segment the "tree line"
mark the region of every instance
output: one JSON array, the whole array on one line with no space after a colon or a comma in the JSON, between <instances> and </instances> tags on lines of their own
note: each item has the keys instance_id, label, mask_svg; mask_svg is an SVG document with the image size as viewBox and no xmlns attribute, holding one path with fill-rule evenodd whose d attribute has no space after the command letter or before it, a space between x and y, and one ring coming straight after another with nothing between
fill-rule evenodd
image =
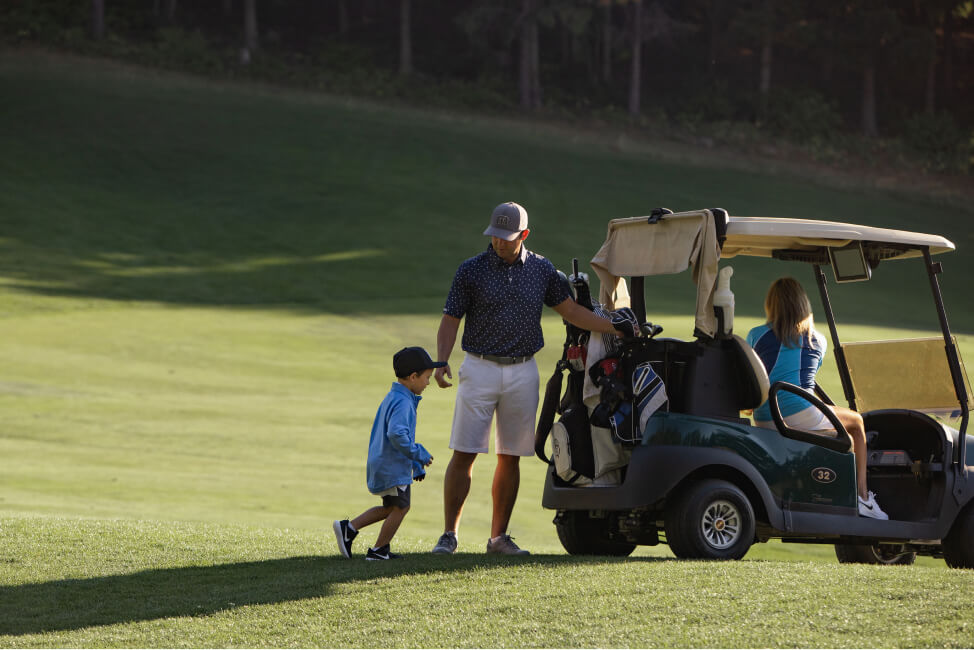
<instances>
[{"instance_id":1,"label":"tree line","mask_svg":"<svg viewBox=\"0 0 974 650\"><path fill-rule=\"evenodd\" d=\"M949 138L963 132L969 142L974 115L974 0L575 0L90 0L83 16L73 0L12 0L14 14L44 13L65 24L80 21L93 41L116 37L152 42L161 30L178 28L234 53L237 65L250 66L272 56L367 76L374 70L394 75L399 85L454 81L490 86L521 111L616 111L633 119L661 114L705 121L726 120L763 124L790 123L789 129L800 134L804 121L819 131L843 128L869 137L897 134L912 120L951 123Z\"/></svg>"}]
</instances>

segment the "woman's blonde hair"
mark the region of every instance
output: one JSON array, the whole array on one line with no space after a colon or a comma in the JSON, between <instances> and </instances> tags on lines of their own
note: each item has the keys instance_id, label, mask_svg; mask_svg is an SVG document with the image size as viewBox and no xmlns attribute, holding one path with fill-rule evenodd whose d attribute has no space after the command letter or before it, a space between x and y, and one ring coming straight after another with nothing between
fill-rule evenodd
<instances>
[{"instance_id":1,"label":"woman's blonde hair","mask_svg":"<svg viewBox=\"0 0 974 650\"><path fill-rule=\"evenodd\" d=\"M794 347L800 346L803 339L810 333L814 326L810 301L804 289L798 281L790 277L784 277L773 282L768 291L764 306L768 322L777 338L784 344Z\"/></svg>"}]
</instances>

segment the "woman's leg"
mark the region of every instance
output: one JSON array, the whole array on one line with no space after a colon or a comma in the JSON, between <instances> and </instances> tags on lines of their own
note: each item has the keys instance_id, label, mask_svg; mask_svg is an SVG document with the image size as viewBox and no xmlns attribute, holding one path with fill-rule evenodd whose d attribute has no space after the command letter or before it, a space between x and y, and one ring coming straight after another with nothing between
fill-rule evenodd
<instances>
[{"instance_id":1,"label":"woman's leg","mask_svg":"<svg viewBox=\"0 0 974 650\"><path fill-rule=\"evenodd\" d=\"M852 438L856 465L858 495L864 499L867 499L867 484L866 480L867 458L867 451L864 424L862 416L857 412L841 406L832 406L831 408Z\"/></svg>"}]
</instances>

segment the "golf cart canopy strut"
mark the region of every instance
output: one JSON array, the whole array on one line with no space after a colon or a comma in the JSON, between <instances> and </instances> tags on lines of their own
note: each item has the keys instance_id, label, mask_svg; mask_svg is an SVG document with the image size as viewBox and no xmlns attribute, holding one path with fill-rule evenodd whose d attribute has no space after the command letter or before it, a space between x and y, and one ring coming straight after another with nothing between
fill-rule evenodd
<instances>
[{"instance_id":1,"label":"golf cart canopy strut","mask_svg":"<svg viewBox=\"0 0 974 650\"><path fill-rule=\"evenodd\" d=\"M932 262L930 250L925 246L922 251L945 343L945 351L961 413L960 435L958 441L958 465L961 471L966 471L966 433L969 417L968 393L965 386L957 349L952 337L941 292L937 275L942 272L942 264Z\"/></svg>"}]
</instances>

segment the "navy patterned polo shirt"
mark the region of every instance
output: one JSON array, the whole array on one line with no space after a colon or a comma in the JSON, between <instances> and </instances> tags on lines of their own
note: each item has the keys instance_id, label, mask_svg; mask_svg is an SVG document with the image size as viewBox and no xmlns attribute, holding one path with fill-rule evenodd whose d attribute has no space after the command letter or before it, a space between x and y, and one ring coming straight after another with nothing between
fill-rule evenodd
<instances>
[{"instance_id":1,"label":"navy patterned polo shirt","mask_svg":"<svg viewBox=\"0 0 974 650\"><path fill-rule=\"evenodd\" d=\"M543 305L554 307L570 297L553 264L544 257L529 251L522 244L519 258L509 265L498 256L491 246L484 252L463 262L458 268L444 307L444 313L456 318L466 318L461 344L462 349L467 352L500 356L531 356L544 346L541 324Z\"/></svg>"}]
</instances>

